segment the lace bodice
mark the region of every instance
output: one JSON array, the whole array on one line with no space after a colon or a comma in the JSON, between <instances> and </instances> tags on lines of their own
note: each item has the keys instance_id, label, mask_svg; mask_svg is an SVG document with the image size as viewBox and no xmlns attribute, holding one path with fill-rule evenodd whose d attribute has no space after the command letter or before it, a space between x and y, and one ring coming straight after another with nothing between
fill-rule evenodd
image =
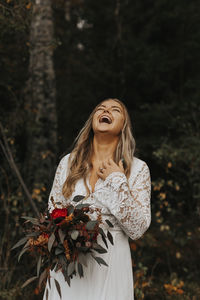
<instances>
[{"instance_id":1,"label":"lace bodice","mask_svg":"<svg viewBox=\"0 0 200 300\"><path fill-rule=\"evenodd\" d=\"M149 169L145 162L139 159L134 157L131 168L131 173L128 180L122 172L115 172L110 174L105 180L99 179L95 186L94 192L92 192L88 179L87 183L90 189L90 194L84 201L90 204L91 212L91 218L95 218L96 209L100 210L102 215L103 219L109 219L116 230L122 229L130 238L135 239L140 238L150 225L151 217L150 202L151 186ZM75 190L69 199L65 199L62 193L62 187L65 181L68 171L68 165L69 153L60 162L57 168L51 192L50 193L48 205L50 211L54 210L54 207L50 197L53 196L55 204L57 202L62 203L57 205L57 207L64 206L71 204L76 204L71 200L77 195L82 195L86 196L87 192L83 180L80 180L76 183Z\"/></svg>"}]
</instances>

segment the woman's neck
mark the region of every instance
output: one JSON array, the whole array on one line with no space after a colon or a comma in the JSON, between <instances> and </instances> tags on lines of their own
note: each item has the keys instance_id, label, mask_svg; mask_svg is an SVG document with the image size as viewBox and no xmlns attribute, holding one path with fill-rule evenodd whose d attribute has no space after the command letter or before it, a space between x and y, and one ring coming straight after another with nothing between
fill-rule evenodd
<instances>
[{"instance_id":1,"label":"woman's neck","mask_svg":"<svg viewBox=\"0 0 200 300\"><path fill-rule=\"evenodd\" d=\"M92 163L97 162L101 162L106 160L107 159L112 158L112 159L114 158L114 154L118 143L119 139L118 137L113 137L109 136L106 138L107 137L98 136L95 135L93 139L93 150L92 159Z\"/></svg>"}]
</instances>

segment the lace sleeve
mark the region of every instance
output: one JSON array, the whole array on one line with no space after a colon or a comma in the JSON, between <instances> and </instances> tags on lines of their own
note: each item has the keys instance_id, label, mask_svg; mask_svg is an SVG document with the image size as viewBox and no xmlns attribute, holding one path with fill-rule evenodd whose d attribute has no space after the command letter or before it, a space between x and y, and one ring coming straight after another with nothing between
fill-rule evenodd
<instances>
[{"instance_id":1,"label":"lace sleeve","mask_svg":"<svg viewBox=\"0 0 200 300\"><path fill-rule=\"evenodd\" d=\"M61 160L57 168L54 179L51 191L49 196L48 205L48 209L51 213L55 206L58 208L62 208L63 205L65 205L66 200L62 193L63 182L63 178L66 178L67 166L68 159L69 155L65 155Z\"/></svg>"},{"instance_id":2,"label":"lace sleeve","mask_svg":"<svg viewBox=\"0 0 200 300\"><path fill-rule=\"evenodd\" d=\"M115 172L109 175L103 183L110 189L112 193L112 197L106 205L117 219L122 228L128 236L132 239L139 239L148 228L150 224L151 219L150 204L150 195L151 191L150 174L149 169L144 161L141 167L137 172L137 174L133 176L135 178L130 177L129 181L130 185L129 185L126 177L123 173Z\"/></svg>"}]
</instances>

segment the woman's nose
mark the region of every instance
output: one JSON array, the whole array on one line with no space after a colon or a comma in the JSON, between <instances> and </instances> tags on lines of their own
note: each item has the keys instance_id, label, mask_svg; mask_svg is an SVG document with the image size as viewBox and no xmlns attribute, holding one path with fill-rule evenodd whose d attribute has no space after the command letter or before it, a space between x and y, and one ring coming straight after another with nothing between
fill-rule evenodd
<instances>
[{"instance_id":1,"label":"woman's nose","mask_svg":"<svg viewBox=\"0 0 200 300\"><path fill-rule=\"evenodd\" d=\"M109 109L104 109L104 112L106 112L110 113Z\"/></svg>"}]
</instances>

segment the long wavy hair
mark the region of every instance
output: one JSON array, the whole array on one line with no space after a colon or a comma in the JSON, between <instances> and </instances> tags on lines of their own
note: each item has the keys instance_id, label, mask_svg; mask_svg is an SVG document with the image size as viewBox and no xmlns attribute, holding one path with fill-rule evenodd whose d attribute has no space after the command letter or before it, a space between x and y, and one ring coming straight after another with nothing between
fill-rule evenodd
<instances>
[{"instance_id":1,"label":"long wavy hair","mask_svg":"<svg viewBox=\"0 0 200 300\"><path fill-rule=\"evenodd\" d=\"M90 172L92 166L91 164L91 160L93 149L93 138L94 134L93 132L92 125L93 117L98 107L105 101L112 100L120 104L123 110L125 122L119 138L119 141L114 154L114 160L117 165L122 158L125 174L129 178L130 174L131 164L133 159L135 147L135 142L134 138L132 134L131 123L129 115L127 109L123 103L119 100L115 98L109 98L104 100L99 104L95 108L90 115L88 119L75 140L74 144L74 148L71 153L69 159L69 169L67 178L63 186L63 190L62 191L65 198L70 197L74 190L77 181L82 178L84 182L88 194L88 196L90 192L87 183L87 178Z\"/></svg>"}]
</instances>

